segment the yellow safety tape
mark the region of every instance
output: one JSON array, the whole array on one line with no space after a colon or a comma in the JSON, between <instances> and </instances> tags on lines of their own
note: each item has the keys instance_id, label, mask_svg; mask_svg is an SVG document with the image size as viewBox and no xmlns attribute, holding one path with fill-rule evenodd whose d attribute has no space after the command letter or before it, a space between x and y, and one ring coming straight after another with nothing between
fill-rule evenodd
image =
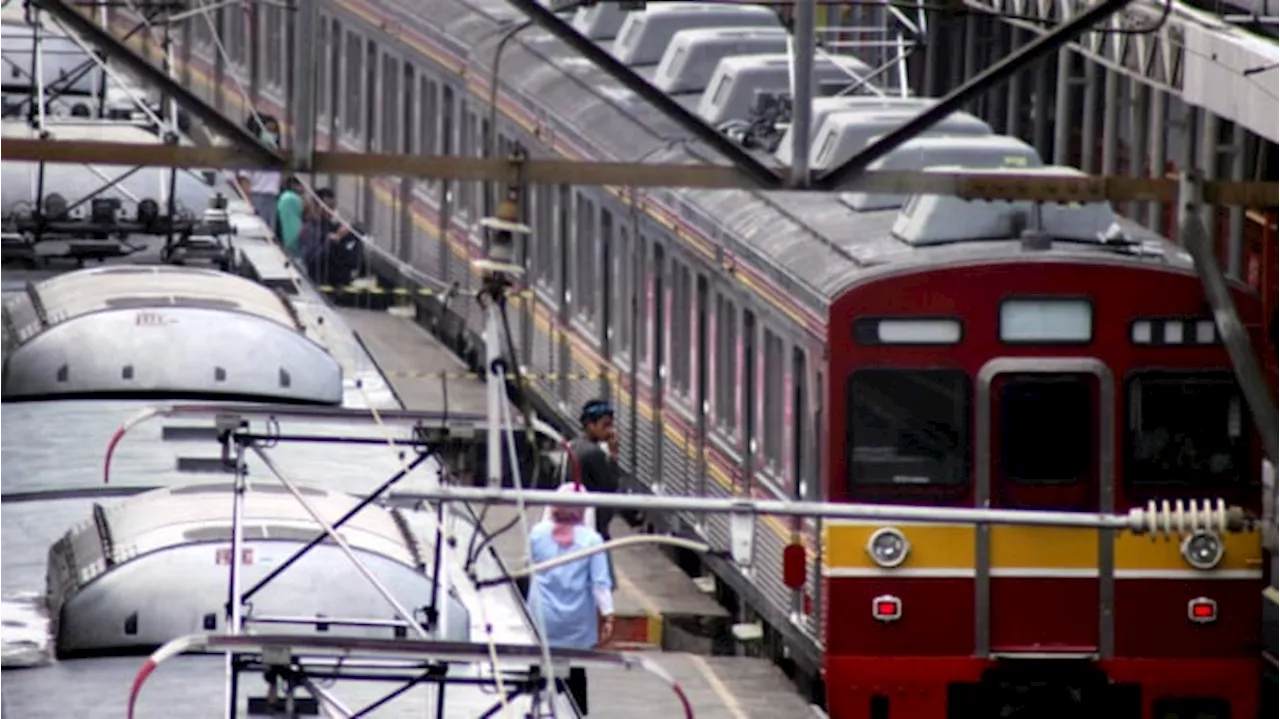
<instances>
[{"instance_id":1,"label":"yellow safety tape","mask_svg":"<svg viewBox=\"0 0 1280 719\"><path fill-rule=\"evenodd\" d=\"M394 371L385 373L389 378L426 379L469 379L474 380L483 379L484 375L473 372L425 371ZM522 373L521 377L526 381L545 380L587 380L616 379L617 372L590 372L586 373ZM509 376L513 381L515 376Z\"/></svg>"},{"instance_id":2,"label":"yellow safety tape","mask_svg":"<svg viewBox=\"0 0 1280 719\"><path fill-rule=\"evenodd\" d=\"M375 287L347 286L339 287L323 285L316 288L321 292L327 294L354 295L364 294L377 295L406 296L440 296L445 294L447 290L440 290L424 288L415 289L399 288L386 289ZM531 290L524 290L508 293L508 297L526 298L534 296Z\"/></svg>"}]
</instances>

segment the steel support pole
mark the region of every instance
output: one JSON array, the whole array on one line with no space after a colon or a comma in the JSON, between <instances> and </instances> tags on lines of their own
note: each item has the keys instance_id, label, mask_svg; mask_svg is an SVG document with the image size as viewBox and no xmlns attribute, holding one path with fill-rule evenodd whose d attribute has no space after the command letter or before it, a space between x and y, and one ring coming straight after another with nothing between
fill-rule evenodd
<instances>
[{"instance_id":1,"label":"steel support pole","mask_svg":"<svg viewBox=\"0 0 1280 719\"><path fill-rule=\"evenodd\" d=\"M1047 59L1036 62L1030 69L1033 79L1033 145L1042 157L1051 160L1052 156L1050 145L1050 113L1053 107L1050 101L1050 68Z\"/></svg>"},{"instance_id":2,"label":"steel support pole","mask_svg":"<svg viewBox=\"0 0 1280 719\"><path fill-rule=\"evenodd\" d=\"M1058 51L1058 62L1055 91L1055 103L1054 116L1052 120L1054 128L1053 139L1053 164L1058 165L1070 165L1071 131L1077 120L1072 110L1072 70L1075 63L1075 53L1067 47Z\"/></svg>"},{"instance_id":3,"label":"steel support pole","mask_svg":"<svg viewBox=\"0 0 1280 719\"><path fill-rule=\"evenodd\" d=\"M1120 76L1117 71L1107 68L1101 68L1104 74L1102 144L1102 174L1112 176L1116 174L1117 166L1117 138L1119 122L1119 109L1120 105L1118 94Z\"/></svg>"},{"instance_id":4,"label":"steel support pole","mask_svg":"<svg viewBox=\"0 0 1280 719\"><path fill-rule=\"evenodd\" d=\"M295 14L295 46L292 111L293 155L294 169L299 172L310 172L316 140L317 52L316 44L320 33L319 3L308 0L294 0L291 11Z\"/></svg>"},{"instance_id":5,"label":"steel support pole","mask_svg":"<svg viewBox=\"0 0 1280 719\"><path fill-rule=\"evenodd\" d=\"M836 188L864 171L879 159L941 120L993 86L1008 79L1020 70L1059 48L1126 5L1130 0L1104 0L1098 4L1031 42L976 76L910 121L868 146L845 163L819 178L818 184L824 188Z\"/></svg>"},{"instance_id":6,"label":"steel support pole","mask_svg":"<svg viewBox=\"0 0 1280 719\"><path fill-rule=\"evenodd\" d=\"M97 47L108 57L118 61L128 69L174 98L180 106L192 113L195 117L244 150L276 165L283 165L283 156L265 145L240 124L229 119L180 83L175 81L145 58L120 41L106 29L81 13L65 0L29 0L34 4L58 19L71 31Z\"/></svg>"},{"instance_id":7,"label":"steel support pole","mask_svg":"<svg viewBox=\"0 0 1280 719\"><path fill-rule=\"evenodd\" d=\"M1152 88L1150 95L1150 104L1148 116L1149 125L1148 134L1149 145L1148 152L1149 176L1162 177L1166 175L1168 131L1166 125L1168 108L1167 93L1159 88ZM1149 219L1148 226L1156 232L1166 236L1168 222L1164 203L1153 201L1148 206Z\"/></svg>"},{"instance_id":8,"label":"steel support pole","mask_svg":"<svg viewBox=\"0 0 1280 719\"><path fill-rule=\"evenodd\" d=\"M792 54L792 79L793 101L791 133L793 161L790 180L793 187L803 187L808 185L810 172L809 163L811 140L811 124L814 83L815 31L815 0L798 0L795 6L795 20L791 44Z\"/></svg>"},{"instance_id":9,"label":"steel support pole","mask_svg":"<svg viewBox=\"0 0 1280 719\"><path fill-rule=\"evenodd\" d=\"M1227 276L1240 281L1244 278L1245 264L1244 260L1245 250L1244 236L1245 218L1245 207L1230 207L1228 213ZM1244 128L1237 122L1233 127L1231 137L1230 180L1244 180L1246 175L1246 137Z\"/></svg>"},{"instance_id":10,"label":"steel support pole","mask_svg":"<svg viewBox=\"0 0 1280 719\"><path fill-rule=\"evenodd\" d=\"M732 162L741 171L765 189L775 188L782 184L782 178L771 167L690 112L665 93L655 88L633 70L616 59L610 53L582 35L538 0L508 0L511 4L541 27L575 50L606 73L646 100L687 131Z\"/></svg>"},{"instance_id":11,"label":"steel support pole","mask_svg":"<svg viewBox=\"0 0 1280 719\"><path fill-rule=\"evenodd\" d=\"M1099 66L1091 61L1084 61L1083 87L1083 112L1081 134L1081 169L1088 174L1095 174L1097 167L1097 123L1098 101L1097 75L1100 70Z\"/></svg>"},{"instance_id":12,"label":"steel support pole","mask_svg":"<svg viewBox=\"0 0 1280 719\"><path fill-rule=\"evenodd\" d=\"M1199 216L1200 190L1198 179L1194 174L1184 172L1181 181L1181 196L1179 208L1180 242L1192 256L1207 299L1214 313L1215 320L1230 357L1257 430L1261 436L1267 456L1273 463L1277 462L1280 426L1277 416L1277 406L1251 344L1247 331L1238 314L1226 280L1215 252L1212 238Z\"/></svg>"}]
</instances>

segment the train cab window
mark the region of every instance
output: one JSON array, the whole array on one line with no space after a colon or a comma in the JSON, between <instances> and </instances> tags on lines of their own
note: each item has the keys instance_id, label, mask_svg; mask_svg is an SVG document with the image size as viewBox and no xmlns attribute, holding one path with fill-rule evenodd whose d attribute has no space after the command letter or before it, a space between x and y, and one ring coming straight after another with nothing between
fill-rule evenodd
<instances>
[{"instance_id":1,"label":"train cab window","mask_svg":"<svg viewBox=\"0 0 1280 719\"><path fill-rule=\"evenodd\" d=\"M850 485L955 485L968 480L968 454L970 383L966 374L958 370L926 370L869 369L854 371L847 384L846 399L849 415L848 434Z\"/></svg>"},{"instance_id":2,"label":"train cab window","mask_svg":"<svg viewBox=\"0 0 1280 719\"><path fill-rule=\"evenodd\" d=\"M1142 485L1169 485L1189 487L1219 487L1225 484L1248 481L1250 428L1242 394L1233 378L1225 373L1193 373L1143 372L1130 377L1126 387L1125 479L1127 483Z\"/></svg>"},{"instance_id":3,"label":"train cab window","mask_svg":"<svg viewBox=\"0 0 1280 719\"><path fill-rule=\"evenodd\" d=\"M1095 456L1094 445L1097 423L1093 399L1093 388L1080 376L1043 376L1030 375L1012 378L997 388L999 439L999 472L1005 479L1022 484L1072 484L1090 475Z\"/></svg>"}]
</instances>

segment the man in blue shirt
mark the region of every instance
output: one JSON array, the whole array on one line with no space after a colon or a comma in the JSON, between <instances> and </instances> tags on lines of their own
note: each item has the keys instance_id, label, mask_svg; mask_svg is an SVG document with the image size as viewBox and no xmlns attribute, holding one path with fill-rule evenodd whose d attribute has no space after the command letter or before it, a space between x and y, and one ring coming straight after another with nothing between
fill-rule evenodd
<instances>
[{"instance_id":1,"label":"man in blue shirt","mask_svg":"<svg viewBox=\"0 0 1280 719\"><path fill-rule=\"evenodd\" d=\"M592 649L609 641L613 633L613 586L606 554L599 552L588 557L535 573L530 588L530 602L534 618L540 617L545 639L551 647ZM552 507L549 519L536 524L530 535L531 557L535 566L563 556L600 546L603 542L600 534L584 522L585 510L580 507ZM586 676L583 668L572 668L566 685L583 716L587 713ZM571 492L582 488L567 483L557 490Z\"/></svg>"}]
</instances>

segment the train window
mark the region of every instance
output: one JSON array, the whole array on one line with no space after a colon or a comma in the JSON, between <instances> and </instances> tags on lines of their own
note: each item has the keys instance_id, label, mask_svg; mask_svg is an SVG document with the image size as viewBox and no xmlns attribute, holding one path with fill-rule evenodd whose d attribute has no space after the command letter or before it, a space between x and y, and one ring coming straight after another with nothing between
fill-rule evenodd
<instances>
[{"instance_id":1,"label":"train window","mask_svg":"<svg viewBox=\"0 0 1280 719\"><path fill-rule=\"evenodd\" d=\"M642 233L636 237L639 244L636 250L640 272L639 283L635 289L636 297L636 319L639 325L636 335L636 345L635 352L638 362L643 364L652 361L649 355L651 324L650 318L652 286L654 274L660 271L656 263L652 264L649 254L649 239Z\"/></svg>"},{"instance_id":2,"label":"train window","mask_svg":"<svg viewBox=\"0 0 1280 719\"><path fill-rule=\"evenodd\" d=\"M243 65L245 60L245 36L246 15L251 9L246 6L228 8L227 17L227 53L230 57L231 62L238 65Z\"/></svg>"},{"instance_id":3,"label":"train window","mask_svg":"<svg viewBox=\"0 0 1280 719\"><path fill-rule=\"evenodd\" d=\"M617 248L614 244L614 226L612 212L601 206L599 240L594 254L597 259L592 267L593 285L593 302L592 309L593 315L601 324L601 336L605 337L616 331L616 325L610 324L613 316L611 295L617 295L608 286L608 282L601 283L595 278L604 277L613 277L618 292L623 289L620 275L613 270L619 266L616 253Z\"/></svg>"},{"instance_id":4,"label":"train window","mask_svg":"<svg viewBox=\"0 0 1280 719\"><path fill-rule=\"evenodd\" d=\"M365 57L365 74L361 88L366 114L361 128L367 141L363 144L370 152L378 152L383 138L379 137L381 129L377 121L379 106L375 99L382 97L380 89L381 79L378 44L369 39L366 44ZM372 183L366 180L366 187L372 188ZM371 194L368 203L372 204Z\"/></svg>"},{"instance_id":5,"label":"train window","mask_svg":"<svg viewBox=\"0 0 1280 719\"><path fill-rule=\"evenodd\" d=\"M561 283L564 293L560 300L567 308L572 306L572 282L570 268L567 257L572 245L573 196L570 186L562 184L558 186L556 245L548 248L548 257L552 283Z\"/></svg>"},{"instance_id":6,"label":"train window","mask_svg":"<svg viewBox=\"0 0 1280 719\"><path fill-rule=\"evenodd\" d=\"M854 326L855 341L862 345L950 345L959 343L962 337L962 326L960 320L950 319L912 318L876 318L864 317L856 320Z\"/></svg>"},{"instance_id":7,"label":"train window","mask_svg":"<svg viewBox=\"0 0 1280 719\"><path fill-rule=\"evenodd\" d=\"M402 105L401 127L400 131L401 141L401 151L410 155L415 155L419 153L419 143L417 137L417 126L415 115L417 104L415 94L417 87L415 80L415 71L412 65L406 62L403 69L403 81L404 95Z\"/></svg>"},{"instance_id":8,"label":"train window","mask_svg":"<svg viewBox=\"0 0 1280 719\"><path fill-rule=\"evenodd\" d=\"M671 332L671 339L667 349L671 368L671 388L678 394L687 396L690 390L691 354L689 349L692 345L690 334L692 307L692 284L689 270L681 264L673 261L673 299L670 322Z\"/></svg>"},{"instance_id":9,"label":"train window","mask_svg":"<svg viewBox=\"0 0 1280 719\"><path fill-rule=\"evenodd\" d=\"M594 284L596 263L597 243L595 232L595 205L579 193L577 199L577 226L575 252L574 305L577 309L578 316L591 323L594 319L595 288Z\"/></svg>"},{"instance_id":10,"label":"train window","mask_svg":"<svg viewBox=\"0 0 1280 719\"><path fill-rule=\"evenodd\" d=\"M722 294L717 299L717 340L716 359L718 364L716 372L717 381L715 395L715 407L717 424L731 435L737 428L738 360L738 313L732 300Z\"/></svg>"},{"instance_id":11,"label":"train window","mask_svg":"<svg viewBox=\"0 0 1280 719\"><path fill-rule=\"evenodd\" d=\"M455 130L454 113L454 97L452 88L446 85L441 90L440 132L439 137L440 154L447 155L454 153L454 134Z\"/></svg>"},{"instance_id":12,"label":"train window","mask_svg":"<svg viewBox=\"0 0 1280 719\"><path fill-rule=\"evenodd\" d=\"M1009 343L1089 343L1092 338L1092 306L1088 300L1051 298L1047 299L1027 299L1005 300L1000 307L1000 339Z\"/></svg>"},{"instance_id":13,"label":"train window","mask_svg":"<svg viewBox=\"0 0 1280 719\"><path fill-rule=\"evenodd\" d=\"M437 150L437 86L423 74L420 79L420 99L421 106L419 116L419 153L424 154L435 154ZM432 184L432 180L427 180L428 187Z\"/></svg>"},{"instance_id":14,"label":"train window","mask_svg":"<svg viewBox=\"0 0 1280 719\"><path fill-rule=\"evenodd\" d=\"M966 374L958 370L924 369L907 370L887 369L856 370L847 383L849 478L851 484L950 485L965 483L968 478L968 454L970 383Z\"/></svg>"},{"instance_id":15,"label":"train window","mask_svg":"<svg viewBox=\"0 0 1280 719\"><path fill-rule=\"evenodd\" d=\"M794 346L792 354L791 448L792 456L792 472L794 483L795 499L806 500L811 498L812 484L809 480L811 475L809 466L808 419L808 401L807 364L804 350Z\"/></svg>"},{"instance_id":16,"label":"train window","mask_svg":"<svg viewBox=\"0 0 1280 719\"><path fill-rule=\"evenodd\" d=\"M331 73L331 65L335 53L330 46L331 39L330 24L322 18L320 22L319 52L315 90L317 113L320 117L327 117L329 109L328 79Z\"/></svg>"},{"instance_id":17,"label":"train window","mask_svg":"<svg viewBox=\"0 0 1280 719\"><path fill-rule=\"evenodd\" d=\"M287 50L287 44L285 40L285 30L286 22L292 23L292 17L288 21L283 17L285 9L280 6L271 4L264 4L260 6L262 25L262 34L266 39L263 48L267 55L264 59L264 79L267 84L281 89L284 84L283 69L285 65L280 58Z\"/></svg>"},{"instance_id":18,"label":"train window","mask_svg":"<svg viewBox=\"0 0 1280 719\"><path fill-rule=\"evenodd\" d=\"M616 243L614 247L610 271L613 276L614 298L611 307L612 319L610 325L613 329L613 345L619 353L630 355L632 344L634 282L635 270L638 264L634 257L630 234L625 224L620 224Z\"/></svg>"},{"instance_id":19,"label":"train window","mask_svg":"<svg viewBox=\"0 0 1280 719\"><path fill-rule=\"evenodd\" d=\"M346 99L343 114L344 131L357 137L361 131L361 111L363 107L362 84L362 72L363 55L360 37L353 32L348 32L346 41L345 66L345 73L343 93Z\"/></svg>"},{"instance_id":20,"label":"train window","mask_svg":"<svg viewBox=\"0 0 1280 719\"><path fill-rule=\"evenodd\" d=\"M463 99L460 103L461 110L460 115L462 122L460 129L461 134L459 148L460 154L469 155L473 152L475 128L475 115L469 111L467 102ZM469 217L471 213L472 191L475 183L470 181L462 181L458 183L459 189L459 201L457 207L459 213Z\"/></svg>"},{"instance_id":21,"label":"train window","mask_svg":"<svg viewBox=\"0 0 1280 719\"><path fill-rule=\"evenodd\" d=\"M778 469L783 465L783 421L783 369L784 353L782 339L766 328L764 332L764 364L762 418L762 447L765 460L771 468Z\"/></svg>"},{"instance_id":22,"label":"train window","mask_svg":"<svg viewBox=\"0 0 1280 719\"><path fill-rule=\"evenodd\" d=\"M1094 443L1096 420L1091 385L1083 376L1046 376L1028 375L1013 378L998 389L1000 475L1014 482L1024 484L1072 484L1090 475L1096 453Z\"/></svg>"},{"instance_id":23,"label":"train window","mask_svg":"<svg viewBox=\"0 0 1280 719\"><path fill-rule=\"evenodd\" d=\"M1250 480L1250 423L1240 389L1230 374L1214 372L1194 373L1153 371L1133 374L1126 383L1127 419L1124 471L1127 483L1142 485L1166 485L1209 488Z\"/></svg>"},{"instance_id":24,"label":"train window","mask_svg":"<svg viewBox=\"0 0 1280 719\"><path fill-rule=\"evenodd\" d=\"M399 86L400 72L396 59L388 55L383 55L382 82L380 90L382 101L379 146L381 152L392 154L400 153L399 136L396 125L400 117L400 104L402 97Z\"/></svg>"}]
</instances>

